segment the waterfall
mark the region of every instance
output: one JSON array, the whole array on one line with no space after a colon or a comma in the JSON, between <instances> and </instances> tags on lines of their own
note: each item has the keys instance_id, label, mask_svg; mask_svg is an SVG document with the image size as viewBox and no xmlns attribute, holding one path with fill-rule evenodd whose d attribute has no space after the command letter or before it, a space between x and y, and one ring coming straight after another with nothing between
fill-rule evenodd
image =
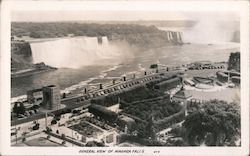
<instances>
[{"instance_id":1,"label":"waterfall","mask_svg":"<svg viewBox=\"0 0 250 156\"><path fill-rule=\"evenodd\" d=\"M78 68L82 66L86 66L90 65L106 63L113 63L119 61L125 53L120 47L109 43L107 37L101 37L102 42L98 43L98 37L75 37L73 38L63 38L51 41L38 42L30 43L31 44L33 63L43 62L48 65L59 68ZM101 61L106 59L112 59L112 61Z\"/></svg>"},{"instance_id":2,"label":"waterfall","mask_svg":"<svg viewBox=\"0 0 250 156\"><path fill-rule=\"evenodd\" d=\"M167 33L167 38L169 42L170 40L170 36L168 31Z\"/></svg>"},{"instance_id":3,"label":"waterfall","mask_svg":"<svg viewBox=\"0 0 250 156\"><path fill-rule=\"evenodd\" d=\"M183 35L182 37L182 32L177 33L179 34L179 42L182 43L183 43L182 39Z\"/></svg>"},{"instance_id":4,"label":"waterfall","mask_svg":"<svg viewBox=\"0 0 250 156\"><path fill-rule=\"evenodd\" d=\"M178 42L179 44L180 40L179 32L176 33L177 42Z\"/></svg>"},{"instance_id":5,"label":"waterfall","mask_svg":"<svg viewBox=\"0 0 250 156\"><path fill-rule=\"evenodd\" d=\"M182 40L182 33L180 32L176 32L177 40L178 43L183 43Z\"/></svg>"},{"instance_id":6,"label":"waterfall","mask_svg":"<svg viewBox=\"0 0 250 156\"><path fill-rule=\"evenodd\" d=\"M173 40L173 34L172 33L174 32L170 32L170 40Z\"/></svg>"}]
</instances>

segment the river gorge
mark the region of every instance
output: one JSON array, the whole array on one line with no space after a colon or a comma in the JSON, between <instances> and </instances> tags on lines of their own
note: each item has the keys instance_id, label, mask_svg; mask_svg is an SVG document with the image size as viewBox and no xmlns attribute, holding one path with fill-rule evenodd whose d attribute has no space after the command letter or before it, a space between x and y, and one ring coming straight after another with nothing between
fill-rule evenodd
<instances>
[{"instance_id":1,"label":"river gorge","mask_svg":"<svg viewBox=\"0 0 250 156\"><path fill-rule=\"evenodd\" d=\"M17 97L25 94L28 90L52 84L59 84L62 90L70 90L88 84L96 84L114 79L119 79L122 75L127 74L127 75L142 72L150 67L150 65L154 63L162 64L171 66L190 63L196 61L214 61L218 62L223 61L228 61L228 58L231 52L240 51L240 44L235 42L219 42L211 44L209 43L189 43L185 31L165 31L166 35L149 34L137 35L119 35L95 37L88 37L84 36L72 37L54 38L47 40L37 41L39 40L26 40L29 44L30 48L27 52L31 53L25 61L29 63L36 63L43 62L47 65L58 68L58 70L20 77L13 78L11 84L11 97Z\"/></svg>"}]
</instances>

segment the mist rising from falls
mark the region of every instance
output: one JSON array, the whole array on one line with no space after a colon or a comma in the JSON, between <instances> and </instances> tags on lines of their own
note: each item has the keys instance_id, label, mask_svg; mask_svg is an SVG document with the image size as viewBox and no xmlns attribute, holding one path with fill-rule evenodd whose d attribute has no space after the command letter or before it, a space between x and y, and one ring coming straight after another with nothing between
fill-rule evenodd
<instances>
[{"instance_id":1,"label":"mist rising from falls","mask_svg":"<svg viewBox=\"0 0 250 156\"><path fill-rule=\"evenodd\" d=\"M192 27L159 27L159 29L169 32L169 31L182 32L182 34L181 38L182 38L184 43L189 43L187 42L194 43L202 43L206 44L213 43L221 43L232 42L236 32L240 30L240 23L236 21L224 21L220 19L209 19L205 18L207 19L202 19L196 22L198 23ZM170 36L166 36L171 39L172 38L171 34Z\"/></svg>"},{"instance_id":2,"label":"mist rising from falls","mask_svg":"<svg viewBox=\"0 0 250 156\"><path fill-rule=\"evenodd\" d=\"M203 20L199 20L195 26L187 31L186 32L184 38L186 41L194 43L216 43L231 42L236 31L239 31L240 27L239 22L233 21L226 21L215 19L205 19L207 20L201 19Z\"/></svg>"},{"instance_id":3,"label":"mist rising from falls","mask_svg":"<svg viewBox=\"0 0 250 156\"><path fill-rule=\"evenodd\" d=\"M113 44L109 43L107 37L101 37L101 39L96 37L76 37L72 38L64 38L52 41L48 41L42 42L31 43L32 55L33 59L33 63L43 62L48 65L59 68L78 68L83 66L100 65L105 65L116 64L121 62L127 57L131 57L132 55L130 51L128 46L124 44Z\"/></svg>"}]
</instances>

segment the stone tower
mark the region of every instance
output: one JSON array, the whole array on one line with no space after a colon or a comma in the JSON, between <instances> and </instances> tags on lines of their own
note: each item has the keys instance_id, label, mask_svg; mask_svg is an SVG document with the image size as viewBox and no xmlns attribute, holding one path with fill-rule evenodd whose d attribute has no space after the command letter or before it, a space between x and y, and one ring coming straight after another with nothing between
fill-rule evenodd
<instances>
[{"instance_id":1,"label":"stone tower","mask_svg":"<svg viewBox=\"0 0 250 156\"><path fill-rule=\"evenodd\" d=\"M53 110L55 109L59 109L60 107L60 91L59 87L55 85L50 85L52 86L47 86L42 88L43 94L43 100L42 104L45 109Z\"/></svg>"}]
</instances>

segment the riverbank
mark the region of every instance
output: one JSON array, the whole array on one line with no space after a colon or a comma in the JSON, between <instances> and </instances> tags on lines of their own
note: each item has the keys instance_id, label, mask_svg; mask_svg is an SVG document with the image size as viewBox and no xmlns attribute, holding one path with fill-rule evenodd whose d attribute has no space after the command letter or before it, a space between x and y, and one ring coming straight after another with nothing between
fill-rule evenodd
<instances>
[{"instance_id":1,"label":"riverbank","mask_svg":"<svg viewBox=\"0 0 250 156\"><path fill-rule=\"evenodd\" d=\"M16 78L27 76L36 74L46 72L53 71L57 69L58 68L51 67L46 65L42 62L43 63L38 63L33 66L32 68L20 70L14 71L11 72L11 79Z\"/></svg>"}]
</instances>

